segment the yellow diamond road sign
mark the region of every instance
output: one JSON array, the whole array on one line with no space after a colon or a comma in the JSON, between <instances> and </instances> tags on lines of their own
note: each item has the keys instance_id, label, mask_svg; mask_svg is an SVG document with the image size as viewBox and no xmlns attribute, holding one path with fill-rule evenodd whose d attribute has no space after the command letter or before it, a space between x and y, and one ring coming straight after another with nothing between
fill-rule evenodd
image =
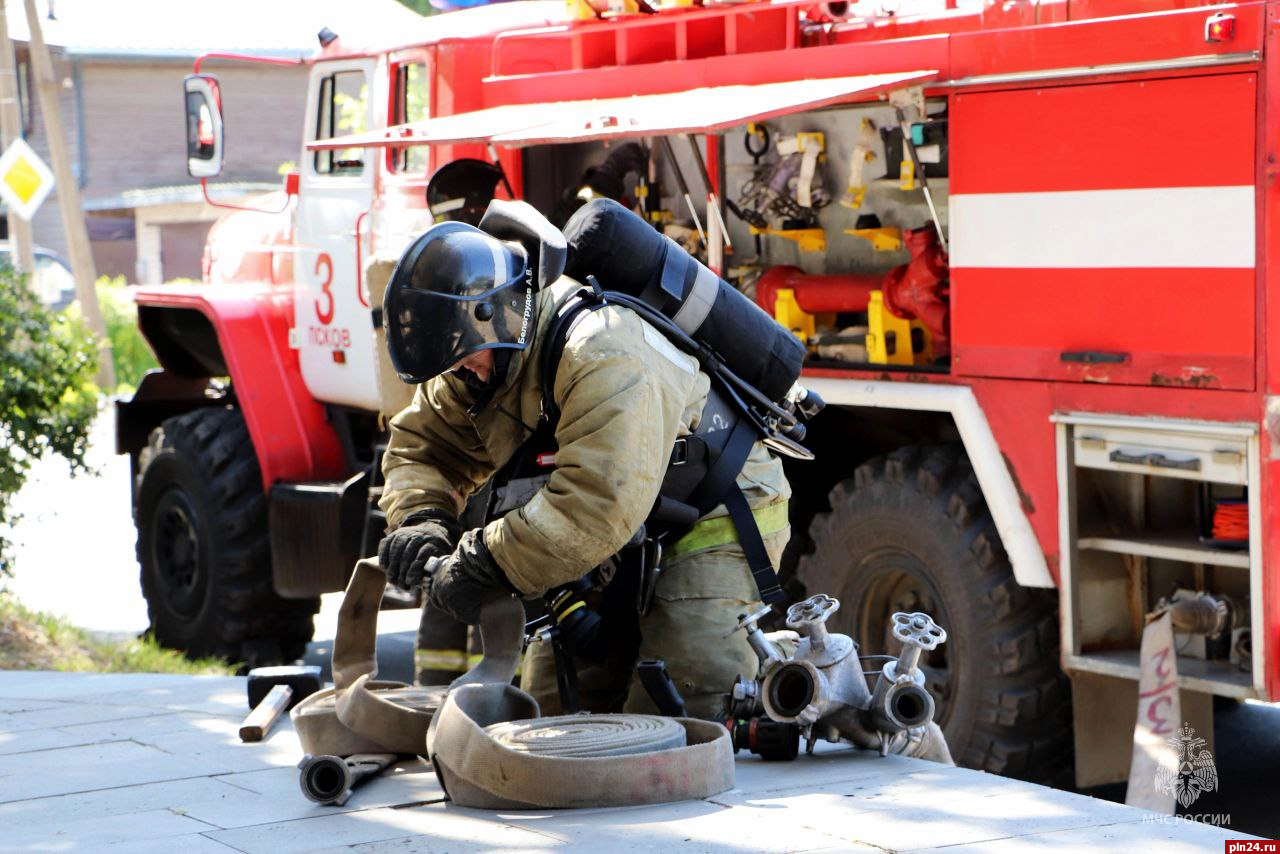
<instances>
[{"instance_id":1,"label":"yellow diamond road sign","mask_svg":"<svg viewBox=\"0 0 1280 854\"><path fill-rule=\"evenodd\" d=\"M24 140L18 138L0 156L0 197L8 207L25 220L30 220L54 186L54 177L50 169Z\"/></svg>"}]
</instances>

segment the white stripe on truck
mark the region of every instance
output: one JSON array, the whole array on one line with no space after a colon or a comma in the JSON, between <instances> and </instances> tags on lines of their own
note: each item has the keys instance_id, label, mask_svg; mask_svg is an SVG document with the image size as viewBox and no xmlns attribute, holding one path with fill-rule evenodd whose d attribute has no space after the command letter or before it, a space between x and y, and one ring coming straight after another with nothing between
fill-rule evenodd
<instances>
[{"instance_id":1,"label":"white stripe on truck","mask_svg":"<svg viewBox=\"0 0 1280 854\"><path fill-rule=\"evenodd\" d=\"M1255 266L1255 187L1243 186L1162 188L950 195L950 267L955 268L1251 268Z\"/></svg>"}]
</instances>

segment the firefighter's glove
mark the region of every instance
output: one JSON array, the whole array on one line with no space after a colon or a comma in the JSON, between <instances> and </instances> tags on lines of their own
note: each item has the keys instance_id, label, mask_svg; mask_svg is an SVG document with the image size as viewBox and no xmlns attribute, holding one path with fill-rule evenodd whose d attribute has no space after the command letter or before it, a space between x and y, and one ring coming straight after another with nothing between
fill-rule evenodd
<instances>
[{"instance_id":1,"label":"firefighter's glove","mask_svg":"<svg viewBox=\"0 0 1280 854\"><path fill-rule=\"evenodd\" d=\"M431 605L449 614L462 623L473 625L479 622L481 605L499 593L513 593L517 592L483 541L483 529L474 529L462 535L457 547L452 554L433 563L433 567L424 584L427 600Z\"/></svg>"},{"instance_id":2,"label":"firefighter's glove","mask_svg":"<svg viewBox=\"0 0 1280 854\"><path fill-rule=\"evenodd\" d=\"M422 583L426 573L426 564L430 559L449 555L455 547L459 534L458 522L453 516L442 510L430 509L410 514L399 528L382 539L378 552L379 562L390 583L403 590L410 590Z\"/></svg>"}]
</instances>

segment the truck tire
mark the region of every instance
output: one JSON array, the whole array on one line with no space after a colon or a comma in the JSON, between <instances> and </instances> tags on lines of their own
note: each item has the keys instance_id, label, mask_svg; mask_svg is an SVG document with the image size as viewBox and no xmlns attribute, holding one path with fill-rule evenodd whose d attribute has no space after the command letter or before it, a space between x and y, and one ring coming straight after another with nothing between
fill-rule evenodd
<instances>
[{"instance_id":1,"label":"truck tire","mask_svg":"<svg viewBox=\"0 0 1280 854\"><path fill-rule=\"evenodd\" d=\"M866 462L830 492L830 512L816 514L810 528L810 553L802 557L796 572L808 594L827 593L840 599L842 608L832 619L832 629L851 634L865 654L899 651L888 629L894 611L926 611L948 631L948 641L923 659L928 688L937 701L937 718L959 765L1052 785L1069 786L1073 777L1070 684L1060 668L1056 592L1022 587L1016 581L969 463L959 445L906 447Z\"/></svg>"},{"instance_id":2,"label":"truck tire","mask_svg":"<svg viewBox=\"0 0 1280 854\"><path fill-rule=\"evenodd\" d=\"M236 408L207 408L168 419L150 434L148 446L139 454L135 510L142 589L148 604L151 632L159 643L195 657L214 656L251 667L301 658L313 632L312 617L319 608L319 598L286 600L273 590L266 503L260 471L242 414Z\"/></svg>"}]
</instances>

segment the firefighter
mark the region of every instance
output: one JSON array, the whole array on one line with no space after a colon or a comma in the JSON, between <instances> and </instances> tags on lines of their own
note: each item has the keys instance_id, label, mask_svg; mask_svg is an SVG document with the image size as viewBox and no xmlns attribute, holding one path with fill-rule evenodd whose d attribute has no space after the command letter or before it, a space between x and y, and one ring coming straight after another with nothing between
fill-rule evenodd
<instances>
[{"instance_id":1,"label":"firefighter","mask_svg":"<svg viewBox=\"0 0 1280 854\"><path fill-rule=\"evenodd\" d=\"M391 531L380 544L379 557L391 583L407 590L422 584L429 604L468 624L476 624L481 603L499 590L535 598L607 565L641 529L657 498L677 439L698 428L710 382L695 362L632 311L612 304L585 314L564 340L552 389L544 390L540 363L545 334L558 308L581 286L566 276L540 287L525 249L458 222L434 226L407 250L389 284L385 318L391 355L402 379L419 384L411 404L392 419L383 466L386 484L381 500ZM630 620L637 630L611 632L619 646L603 661L576 660L581 707L596 712L656 710L631 667L639 659L662 659L692 715L712 718L738 673L754 674L758 663L742 632L726 637L740 614L758 605L759 594L723 505L711 511L665 551L647 613L638 618L635 597L614 597L605 620ZM553 433L555 445L548 479L526 502L484 525L463 532L457 520L472 493L529 449L538 432ZM775 567L789 536L786 509L790 491L779 460L758 442L737 477ZM535 643L523 667L522 684L549 714L561 709L551 649ZM561 414L553 425L544 419L544 391ZM608 600L607 572L593 583Z\"/></svg>"},{"instance_id":2,"label":"firefighter","mask_svg":"<svg viewBox=\"0 0 1280 854\"><path fill-rule=\"evenodd\" d=\"M578 182L565 189L550 216L551 222L561 229L581 206L592 199L605 198L622 201L626 195L626 180L629 175L635 175L640 182L647 176L649 152L638 143L630 142L617 146L601 164L586 167ZM623 203L628 207L635 206L630 199Z\"/></svg>"}]
</instances>

